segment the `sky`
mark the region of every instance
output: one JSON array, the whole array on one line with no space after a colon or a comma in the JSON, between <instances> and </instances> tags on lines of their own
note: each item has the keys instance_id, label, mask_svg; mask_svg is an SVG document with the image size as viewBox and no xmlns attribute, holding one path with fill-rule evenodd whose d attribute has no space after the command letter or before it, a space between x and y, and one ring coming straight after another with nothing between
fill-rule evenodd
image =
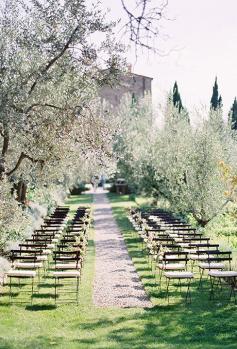
<instances>
[{"instance_id":1,"label":"sky","mask_svg":"<svg viewBox=\"0 0 237 349\"><path fill-rule=\"evenodd\" d=\"M172 88L175 81L177 81L182 99L185 106L190 110L197 108L204 105L209 106L214 82L216 75L218 80L219 91L223 98L224 112L227 114L237 93L237 0L169 0L169 4L165 15L171 20L162 21L162 36L156 44L160 45L161 51L167 53L163 56L145 52L139 52L137 59L132 50L128 51L126 55L128 60L132 65L132 72L153 77L153 85L152 89L153 99L155 103L164 103L166 95ZM120 0L102 0L103 6L111 9L110 17L114 19L120 17L123 23L126 19L126 15L121 6ZM152 0L155 2L159 0Z\"/></svg>"}]
</instances>

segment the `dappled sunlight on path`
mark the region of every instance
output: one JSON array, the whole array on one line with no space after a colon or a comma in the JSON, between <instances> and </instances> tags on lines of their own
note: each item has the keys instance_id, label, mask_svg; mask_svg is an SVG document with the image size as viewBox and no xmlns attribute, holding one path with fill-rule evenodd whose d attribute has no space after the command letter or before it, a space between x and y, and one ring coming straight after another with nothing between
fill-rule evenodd
<instances>
[{"instance_id":1,"label":"dappled sunlight on path","mask_svg":"<svg viewBox=\"0 0 237 349\"><path fill-rule=\"evenodd\" d=\"M96 256L96 267L94 283L94 304L98 306L139 307L153 307L147 296L127 250L123 237L113 217L111 206L106 196L106 192L99 188L94 192L94 200L95 208L94 212L95 230Z\"/></svg>"}]
</instances>

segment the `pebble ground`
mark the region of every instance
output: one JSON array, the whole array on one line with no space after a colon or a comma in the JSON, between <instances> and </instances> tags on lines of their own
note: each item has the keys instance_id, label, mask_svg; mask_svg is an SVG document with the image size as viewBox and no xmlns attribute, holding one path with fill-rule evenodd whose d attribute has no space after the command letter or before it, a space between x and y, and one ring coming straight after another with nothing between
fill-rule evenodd
<instances>
[{"instance_id":1,"label":"pebble ground","mask_svg":"<svg viewBox=\"0 0 237 349\"><path fill-rule=\"evenodd\" d=\"M101 307L108 307L112 306L121 307L139 307L143 308L152 307L152 304L148 298L130 257L129 257L127 249L121 233L113 217L111 206L107 198L105 193L102 189L98 188L94 195L94 217L95 235L96 257L94 287L93 300L95 305Z\"/></svg>"}]
</instances>

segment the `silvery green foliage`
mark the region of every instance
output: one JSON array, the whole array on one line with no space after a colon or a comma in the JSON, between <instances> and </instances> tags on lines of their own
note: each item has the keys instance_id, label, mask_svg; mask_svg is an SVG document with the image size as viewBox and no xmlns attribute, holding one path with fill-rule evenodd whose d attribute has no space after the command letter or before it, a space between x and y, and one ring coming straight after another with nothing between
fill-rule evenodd
<instances>
[{"instance_id":1,"label":"silvery green foliage","mask_svg":"<svg viewBox=\"0 0 237 349\"><path fill-rule=\"evenodd\" d=\"M154 123L137 105L136 118L130 117L130 128L133 132L130 138L127 134L122 138L123 150L123 157L119 163L125 177L128 172L128 180L136 182L138 189L156 197L165 197L169 202L173 211L184 214L192 213L199 224L205 225L224 208L228 201L225 195L226 183L221 176L220 162L222 161L236 169L237 143L229 128L220 122L219 113L216 117L217 123L213 122L215 115L213 110L211 121L205 113L195 115L200 121L198 126L194 127L187 121L186 115L182 116L168 101L165 111L165 124L162 128L156 129ZM128 110L126 115L132 112Z\"/></svg>"},{"instance_id":2,"label":"silvery green foliage","mask_svg":"<svg viewBox=\"0 0 237 349\"><path fill-rule=\"evenodd\" d=\"M224 122L220 123L220 117L217 110L216 115L216 123L213 122L215 116L210 120L202 114L202 119L196 128L190 126L185 120L173 121L162 130L160 134L157 146L160 150L159 154L156 158L157 162L157 176L163 180L166 190L166 195L175 210L182 213L192 213L196 220L203 225L207 224L225 205L228 201L225 196L226 184L221 175L220 162L222 161L236 168L236 142L229 128L224 126ZM195 117L201 119L199 114Z\"/></svg>"},{"instance_id":3,"label":"silvery green foliage","mask_svg":"<svg viewBox=\"0 0 237 349\"><path fill-rule=\"evenodd\" d=\"M12 186L6 178L1 181L0 192L0 229L1 233L0 244L0 250L4 248L6 243L10 239L18 239L26 228L32 223L30 218L22 209L19 203L15 200L14 196L12 196L11 192Z\"/></svg>"},{"instance_id":4,"label":"silvery green foliage","mask_svg":"<svg viewBox=\"0 0 237 349\"><path fill-rule=\"evenodd\" d=\"M114 24L106 21L105 14L101 11L97 1L90 9L85 0L3 0L0 6L0 80L1 84L0 95L0 145L1 149L0 168L1 185L6 193L12 182L25 181L29 187L47 196L47 191L54 197L56 192L68 189L78 177L84 178L95 169L98 171L105 166L109 166L112 153L112 141L118 127L112 116L104 110L96 96L97 87L115 77L123 63L121 56L122 49L114 40L112 31ZM6 215L9 211L8 202L0 197L0 208ZM7 221L3 220L5 228L12 229ZM18 216L19 228L21 220Z\"/></svg>"},{"instance_id":5,"label":"silvery green foliage","mask_svg":"<svg viewBox=\"0 0 237 349\"><path fill-rule=\"evenodd\" d=\"M130 185L135 189L142 188L141 181L144 182L144 177L146 176L147 168L146 164L150 165L152 162L152 151L153 133L152 129L153 121L153 117L151 103L151 96L147 95L143 98L134 103L131 99L131 95L126 95L123 99L120 104L117 114L120 121L120 132L115 143L114 150L118 157L118 169L120 173L120 176L124 177L128 180Z\"/></svg>"},{"instance_id":6,"label":"silvery green foliage","mask_svg":"<svg viewBox=\"0 0 237 349\"><path fill-rule=\"evenodd\" d=\"M2 137L2 155L1 164L7 175L14 173L23 163L28 162L30 167L42 167L52 160L56 161L63 156L65 142L74 135L76 127L82 149L84 145L84 139L79 135L84 131L81 127L86 124L85 119L90 118L90 112L86 109L94 94L97 84L105 77L101 76L101 70L98 66L102 56L105 61L105 67L114 71L119 59L116 55L117 49L111 55L111 48L106 45L107 41L92 45L92 36L98 33L110 33L111 25L106 23L100 9L87 10L84 0L65 1L20 1L6 0L0 20L1 40L0 44L1 48L0 52L1 104L0 125ZM88 141L91 147L94 139L85 138L86 153Z\"/></svg>"}]
</instances>

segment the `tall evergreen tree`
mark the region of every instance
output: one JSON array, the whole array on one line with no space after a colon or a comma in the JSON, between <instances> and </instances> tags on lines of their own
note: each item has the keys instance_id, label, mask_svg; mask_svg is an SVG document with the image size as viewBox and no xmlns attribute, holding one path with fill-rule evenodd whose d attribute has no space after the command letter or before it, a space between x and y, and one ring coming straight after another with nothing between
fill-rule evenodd
<instances>
[{"instance_id":1,"label":"tall evergreen tree","mask_svg":"<svg viewBox=\"0 0 237 349\"><path fill-rule=\"evenodd\" d=\"M233 130L237 130L237 101L236 96L234 100L234 101L229 113L229 120L231 127Z\"/></svg>"},{"instance_id":2,"label":"tall evergreen tree","mask_svg":"<svg viewBox=\"0 0 237 349\"><path fill-rule=\"evenodd\" d=\"M179 113L184 109L182 103L181 97L179 92L177 82L175 81L173 89L173 104L177 109L178 107Z\"/></svg>"},{"instance_id":3,"label":"tall evergreen tree","mask_svg":"<svg viewBox=\"0 0 237 349\"><path fill-rule=\"evenodd\" d=\"M178 85L176 81L175 82L173 88L173 90L169 92L168 98L167 101L167 113L168 117L166 121L171 119L176 121L179 120L185 120L189 123L190 123L189 114L187 109L183 106L180 94L178 89Z\"/></svg>"},{"instance_id":4,"label":"tall evergreen tree","mask_svg":"<svg viewBox=\"0 0 237 349\"><path fill-rule=\"evenodd\" d=\"M221 95L219 95L217 79L217 77L216 76L215 81L213 88L213 91L210 103L211 105L211 109L216 110L222 107L222 99Z\"/></svg>"},{"instance_id":5,"label":"tall evergreen tree","mask_svg":"<svg viewBox=\"0 0 237 349\"><path fill-rule=\"evenodd\" d=\"M223 107L222 98L222 97L220 94L218 101L218 107L221 108Z\"/></svg>"}]
</instances>

